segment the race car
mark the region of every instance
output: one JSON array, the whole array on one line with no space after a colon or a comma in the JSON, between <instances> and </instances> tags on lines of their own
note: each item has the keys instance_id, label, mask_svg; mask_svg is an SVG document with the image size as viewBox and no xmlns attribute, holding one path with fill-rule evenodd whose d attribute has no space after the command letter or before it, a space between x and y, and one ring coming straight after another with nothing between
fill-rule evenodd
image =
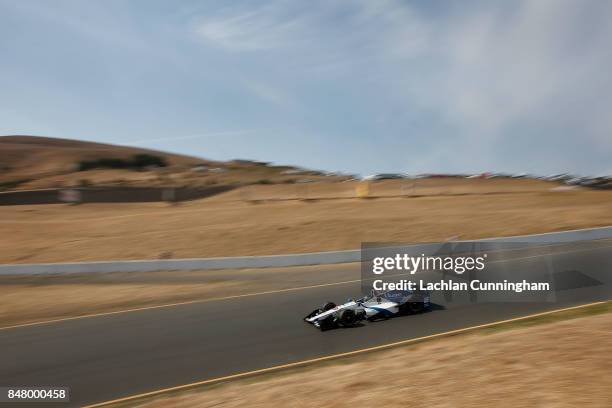
<instances>
[{"instance_id":1,"label":"race car","mask_svg":"<svg viewBox=\"0 0 612 408\"><path fill-rule=\"evenodd\" d=\"M329 301L320 308L314 310L304 318L304 321L313 325L323 331L339 327L352 327L364 320L370 321L392 317L396 315L418 313L430 308L430 294L426 291L392 290L393 291L380 292L372 291L369 295L357 300L349 299L346 303L339 305Z\"/></svg>"}]
</instances>

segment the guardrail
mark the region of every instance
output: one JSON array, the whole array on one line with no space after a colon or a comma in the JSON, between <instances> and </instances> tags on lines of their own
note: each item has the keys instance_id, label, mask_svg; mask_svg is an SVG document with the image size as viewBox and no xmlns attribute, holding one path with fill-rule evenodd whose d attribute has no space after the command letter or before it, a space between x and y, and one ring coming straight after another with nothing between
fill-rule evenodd
<instances>
[{"instance_id":1,"label":"guardrail","mask_svg":"<svg viewBox=\"0 0 612 408\"><path fill-rule=\"evenodd\" d=\"M340 251L279 255L178 259L144 260L112 261L61 263L29 264L0 264L0 275L27 275L122 272L148 272L168 270L198 270L283 267L334 264L360 262L361 258L361 250L347 250ZM535 243L564 243L612 238L612 226L605 227L529 235L483 239L479 240L487 242L494 241Z\"/></svg>"}]
</instances>

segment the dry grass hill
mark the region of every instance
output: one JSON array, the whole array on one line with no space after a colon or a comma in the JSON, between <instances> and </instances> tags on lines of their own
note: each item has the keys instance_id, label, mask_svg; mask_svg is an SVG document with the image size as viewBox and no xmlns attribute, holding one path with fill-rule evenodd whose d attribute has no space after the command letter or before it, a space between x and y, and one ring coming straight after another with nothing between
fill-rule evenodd
<instances>
[{"instance_id":1,"label":"dry grass hill","mask_svg":"<svg viewBox=\"0 0 612 408\"><path fill-rule=\"evenodd\" d=\"M222 184L238 184L294 182L301 177L320 179L324 176L313 172L296 172L283 173L295 168L288 166L272 166L257 162L245 161L222 162L140 148L66 139L32 136L1 136L0 141L0 190L47 188L81 185L138 185L142 186L165 185L188 185L192 186ZM134 168L120 168L116 163L129 163L137 155L161 158L165 167L145 166ZM94 163L86 171L82 171L83 163ZM108 166L108 160L114 161L114 166ZM106 165L99 165L100 161L107 161Z\"/></svg>"}]
</instances>

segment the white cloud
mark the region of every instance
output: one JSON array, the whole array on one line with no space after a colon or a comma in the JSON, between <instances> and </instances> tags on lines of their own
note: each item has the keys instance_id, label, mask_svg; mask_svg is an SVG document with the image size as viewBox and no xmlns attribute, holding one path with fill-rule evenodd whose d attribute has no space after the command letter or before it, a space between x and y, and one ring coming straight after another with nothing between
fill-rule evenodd
<instances>
[{"instance_id":1,"label":"white cloud","mask_svg":"<svg viewBox=\"0 0 612 408\"><path fill-rule=\"evenodd\" d=\"M578 138L604 152L612 153L612 124L607 113L612 103L612 81L607 73L612 67L612 55L608 42L612 37L612 2L559 0L476 2L456 7L449 3L435 11L425 10L429 6L390 0L341 3L318 3L301 10L295 2L272 3L258 8L227 9L199 20L195 31L210 45L237 52L276 51L306 78L305 86L322 78L335 78L339 81L354 81L353 88L376 93L363 95L360 101L377 100L371 107L372 118L390 117L384 111L404 109L408 112L432 112L440 122L428 128L430 158L421 158L423 166L435 167L441 162L460 162L457 155L464 154L463 166L498 166L508 168L530 165L537 156L542 168L571 166L569 146ZM277 78L257 74L245 81L245 87L262 99L281 105L289 100L300 98L287 90L293 86ZM533 134L530 143L522 146L524 158L501 157L494 151L504 144L519 145L517 134L526 130ZM556 150L561 143L567 150Z\"/></svg>"},{"instance_id":2,"label":"white cloud","mask_svg":"<svg viewBox=\"0 0 612 408\"><path fill-rule=\"evenodd\" d=\"M182 140L200 139L204 139L214 137L224 137L239 136L247 134L254 132L255 131L246 129L244 130L234 130L226 131L210 132L206 132L190 135L177 136L159 137L125 141L123 143L131 145L147 145L151 143L168 142L172 142Z\"/></svg>"},{"instance_id":3,"label":"white cloud","mask_svg":"<svg viewBox=\"0 0 612 408\"><path fill-rule=\"evenodd\" d=\"M244 80L243 83L246 88L262 100L273 104L285 106L294 103L293 98L285 91L281 88L256 80Z\"/></svg>"},{"instance_id":4,"label":"white cloud","mask_svg":"<svg viewBox=\"0 0 612 408\"><path fill-rule=\"evenodd\" d=\"M63 2L52 8L41 2L2 4L5 34L20 32L5 48L3 85L16 114L7 116L9 122L30 123L16 128L33 129L57 127L57 133L84 134L148 134L166 141L166 134L195 135L196 129L253 128L273 128L277 139L287 138L287 143L277 148L278 155L310 153L316 160L330 160L329 168L344 166L350 171L373 172L388 164L387 171L485 170L551 172L570 170L587 173L608 171L612 149L612 47L612 2L597 0L568 0L437 2L411 2L395 0L312 1L273 1L251 0L225 6L218 2L187 2L179 7L157 2L144 9L136 3L99 3ZM271 140L270 132L257 133L257 143L245 144L247 150ZM36 65L43 50L51 66ZM30 100L52 100L38 109ZM419 157L409 159L410 153L419 151ZM390 166L405 165L401 170Z\"/></svg>"},{"instance_id":5,"label":"white cloud","mask_svg":"<svg viewBox=\"0 0 612 408\"><path fill-rule=\"evenodd\" d=\"M460 148L449 150L447 140L442 141L430 165L441 159L440 152L477 158L488 154L503 142L510 143L520 129L528 128L533 131L532 143L522 146L524 157L530 160L537 157L543 166L562 168L576 166L571 161L579 152L558 149L559 145L577 144L589 151L593 146L598 153L605 152L612 155L612 123L607 112L612 104L612 82L606 72L612 68L612 54L604 39L612 39L612 30L607 22L612 16L612 4L565 1L523 1L510 8L498 3L466 12L451 13L444 18L422 18L412 32L401 33L393 38L384 34L396 30L393 24L381 31L387 64L403 60L409 67L411 62L422 60L429 61L424 69L415 71L408 68L405 76L397 71L394 79L405 94L407 103L414 105L416 100L424 109L433 110L449 124L448 129L454 131L453 144ZM516 166L522 158L491 157L492 166ZM399 46L414 39L419 37L421 45L397 54ZM394 8L403 9L403 5L395 4ZM520 165L534 165L525 161Z\"/></svg>"},{"instance_id":6,"label":"white cloud","mask_svg":"<svg viewBox=\"0 0 612 408\"><path fill-rule=\"evenodd\" d=\"M243 10L227 9L216 15L200 18L195 25L194 30L203 40L212 45L231 51L257 51L281 47L288 44L298 34L305 29L305 19L299 16L287 14L287 8L273 4L264 7Z\"/></svg>"}]
</instances>

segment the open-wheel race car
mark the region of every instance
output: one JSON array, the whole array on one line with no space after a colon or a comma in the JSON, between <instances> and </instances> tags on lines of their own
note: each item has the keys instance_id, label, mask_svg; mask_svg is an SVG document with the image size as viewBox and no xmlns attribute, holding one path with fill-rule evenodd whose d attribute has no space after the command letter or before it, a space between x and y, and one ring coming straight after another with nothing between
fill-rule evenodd
<instances>
[{"instance_id":1,"label":"open-wheel race car","mask_svg":"<svg viewBox=\"0 0 612 408\"><path fill-rule=\"evenodd\" d=\"M380 292L372 291L369 295L357 300L349 299L346 303L339 305L329 302L314 310L303 319L323 331L338 327L352 327L365 320L371 321L379 319L385 319L399 315L418 313L430 308L430 294L426 291L392 290L393 291Z\"/></svg>"}]
</instances>

